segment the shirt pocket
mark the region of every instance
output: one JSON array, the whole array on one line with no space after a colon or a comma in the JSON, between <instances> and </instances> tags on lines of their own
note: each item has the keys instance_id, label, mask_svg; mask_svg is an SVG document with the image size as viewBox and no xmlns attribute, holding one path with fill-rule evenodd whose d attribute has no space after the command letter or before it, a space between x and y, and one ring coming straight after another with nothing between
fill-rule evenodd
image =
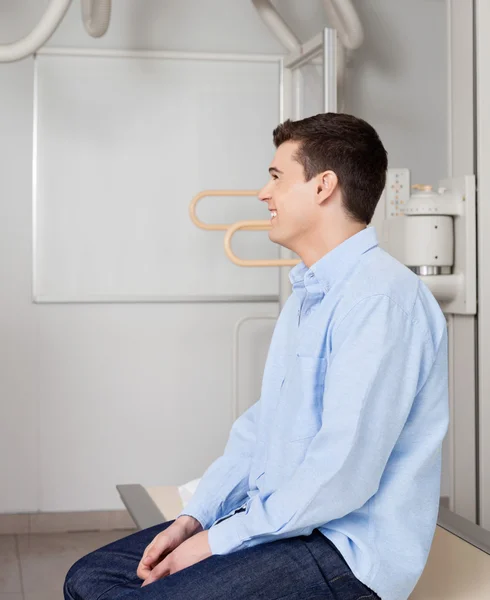
<instances>
[{"instance_id":1,"label":"shirt pocket","mask_svg":"<svg viewBox=\"0 0 490 600\"><path fill-rule=\"evenodd\" d=\"M293 392L290 398L292 402L290 424L288 440L295 443L315 436L321 427L322 421L323 399L324 385L327 362L325 358L315 357L297 356L297 368L294 375Z\"/></svg>"}]
</instances>

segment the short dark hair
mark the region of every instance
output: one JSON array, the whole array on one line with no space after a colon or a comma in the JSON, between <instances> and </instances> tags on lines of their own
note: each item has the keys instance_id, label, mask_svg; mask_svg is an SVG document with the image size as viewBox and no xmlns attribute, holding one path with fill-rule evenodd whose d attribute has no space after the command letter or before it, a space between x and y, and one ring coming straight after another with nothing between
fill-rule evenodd
<instances>
[{"instance_id":1,"label":"short dark hair","mask_svg":"<svg viewBox=\"0 0 490 600\"><path fill-rule=\"evenodd\" d=\"M386 183L387 153L375 129L365 121L350 115L337 113L325 113L295 121L287 120L276 128L273 133L273 138L276 148L288 141L300 141L300 147L294 158L303 166L306 182L327 169L336 172L343 198L344 207L348 215L356 221L369 224Z\"/></svg>"}]
</instances>

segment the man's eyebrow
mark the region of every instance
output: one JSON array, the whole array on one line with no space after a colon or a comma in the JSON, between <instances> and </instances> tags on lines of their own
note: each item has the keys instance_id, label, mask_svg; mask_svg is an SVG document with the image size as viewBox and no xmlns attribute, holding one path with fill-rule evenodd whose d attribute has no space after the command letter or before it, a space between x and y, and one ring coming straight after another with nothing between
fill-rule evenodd
<instances>
[{"instance_id":1,"label":"man's eyebrow","mask_svg":"<svg viewBox=\"0 0 490 600\"><path fill-rule=\"evenodd\" d=\"M272 176L273 173L282 174L284 173L275 167L271 167L269 168L269 172Z\"/></svg>"}]
</instances>

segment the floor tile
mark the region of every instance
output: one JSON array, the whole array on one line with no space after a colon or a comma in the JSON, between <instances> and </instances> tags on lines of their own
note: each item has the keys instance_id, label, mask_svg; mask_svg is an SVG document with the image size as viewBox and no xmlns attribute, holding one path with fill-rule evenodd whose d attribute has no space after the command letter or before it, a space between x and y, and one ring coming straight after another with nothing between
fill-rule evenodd
<instances>
[{"instance_id":1,"label":"floor tile","mask_svg":"<svg viewBox=\"0 0 490 600\"><path fill-rule=\"evenodd\" d=\"M63 600L63 593L60 587L60 591L35 592L26 592L24 596L19 598L19 600ZM4 600L3 599L0 593L0 600ZM9 600L7 597L5 600ZM11 600L17 600L16 598Z\"/></svg>"},{"instance_id":2,"label":"floor tile","mask_svg":"<svg viewBox=\"0 0 490 600\"><path fill-rule=\"evenodd\" d=\"M22 591L19 562L17 552L15 536L2 536L0 538L0 594L9 593L18 593Z\"/></svg>"},{"instance_id":3,"label":"floor tile","mask_svg":"<svg viewBox=\"0 0 490 600\"><path fill-rule=\"evenodd\" d=\"M0 600L25 600L23 594L21 593L0 593ZM59 600L63 600L62 598ZM31 599L34 600L34 598Z\"/></svg>"},{"instance_id":4,"label":"floor tile","mask_svg":"<svg viewBox=\"0 0 490 600\"><path fill-rule=\"evenodd\" d=\"M18 534L28 533L29 529L29 514L0 514L0 535L4 535L11 534L11 535Z\"/></svg>"},{"instance_id":5,"label":"floor tile","mask_svg":"<svg viewBox=\"0 0 490 600\"><path fill-rule=\"evenodd\" d=\"M34 593L38 594L34 600L41 600L40 595L51 593L50 600L56 600L53 594L60 594L67 571L81 557L94 550L125 536L127 532L116 531L118 532L86 532L51 534L39 534L18 536L20 560L23 586L26 600Z\"/></svg>"},{"instance_id":6,"label":"floor tile","mask_svg":"<svg viewBox=\"0 0 490 600\"><path fill-rule=\"evenodd\" d=\"M16 554L17 550L16 549L16 541L14 535L0 535L0 554L7 554L12 553Z\"/></svg>"}]
</instances>

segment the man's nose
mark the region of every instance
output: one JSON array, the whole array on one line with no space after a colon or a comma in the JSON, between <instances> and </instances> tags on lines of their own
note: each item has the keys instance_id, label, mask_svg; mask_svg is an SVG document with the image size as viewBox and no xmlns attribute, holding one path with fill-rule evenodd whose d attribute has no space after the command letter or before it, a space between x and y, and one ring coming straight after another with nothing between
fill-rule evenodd
<instances>
[{"instance_id":1,"label":"man's nose","mask_svg":"<svg viewBox=\"0 0 490 600\"><path fill-rule=\"evenodd\" d=\"M269 187L270 186L266 185L259 191L258 196L259 200L262 201L268 201L270 198L270 194Z\"/></svg>"}]
</instances>

